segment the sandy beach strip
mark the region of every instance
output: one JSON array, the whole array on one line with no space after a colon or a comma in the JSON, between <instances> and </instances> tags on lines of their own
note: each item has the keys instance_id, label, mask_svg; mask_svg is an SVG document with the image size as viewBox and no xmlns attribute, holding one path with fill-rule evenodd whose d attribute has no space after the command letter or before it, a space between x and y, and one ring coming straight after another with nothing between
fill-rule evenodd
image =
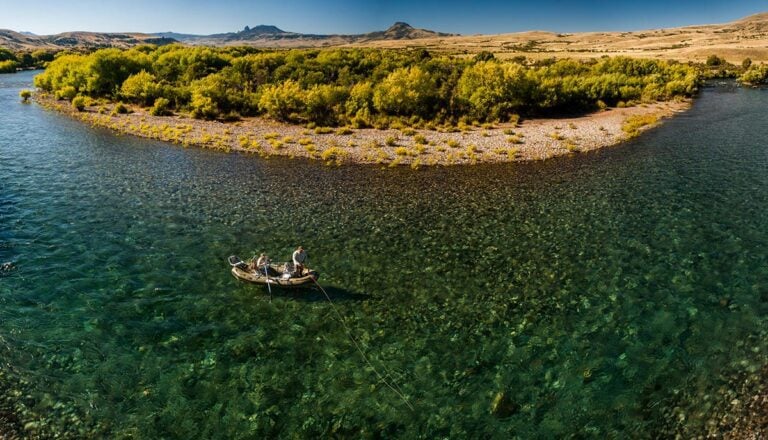
<instances>
[{"instance_id":1,"label":"sandy beach strip","mask_svg":"<svg viewBox=\"0 0 768 440\"><path fill-rule=\"evenodd\" d=\"M692 101L667 101L622 108L612 108L577 117L549 119L529 119L517 124L485 124L481 126L439 127L435 130L406 128L396 129L308 128L259 117L247 118L232 122L198 120L183 115L167 116L151 116L146 108L131 107L132 114L114 114L114 104L87 107L81 112L74 109L68 101L58 101L47 95L38 94L35 99L43 106L69 115L92 125L107 128L120 133L161 140L182 145L252 153L264 156L308 157L331 163L366 163L390 166L407 165L412 167L540 160L558 156L588 151L618 144L632 137L622 127L628 119L648 117L650 121L662 120L689 108ZM657 123L641 126L640 131L648 129Z\"/></svg>"}]
</instances>

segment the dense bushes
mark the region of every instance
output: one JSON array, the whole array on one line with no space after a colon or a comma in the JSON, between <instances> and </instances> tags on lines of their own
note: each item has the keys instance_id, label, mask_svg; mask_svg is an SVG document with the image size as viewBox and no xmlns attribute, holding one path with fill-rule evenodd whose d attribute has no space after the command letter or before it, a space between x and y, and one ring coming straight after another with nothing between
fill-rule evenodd
<instances>
[{"instance_id":1,"label":"dense bushes","mask_svg":"<svg viewBox=\"0 0 768 440\"><path fill-rule=\"evenodd\" d=\"M528 66L518 62L505 62L483 55L472 60L430 55L426 50L396 51L365 49L262 51L248 48L225 48L217 49L171 45L161 47L143 46L129 50L103 49L89 55L61 54L35 80L36 86L63 99L71 99L78 95L124 101L150 107L163 97L163 112L173 110L188 112L197 118L218 118L265 114L278 120L323 125L351 124L357 126L373 126L398 118L407 123L509 120L519 114L578 112L620 103L669 99L694 94L699 80L696 70L689 66L666 61L608 58L586 62L562 60Z\"/></svg>"},{"instance_id":2,"label":"dense bushes","mask_svg":"<svg viewBox=\"0 0 768 440\"><path fill-rule=\"evenodd\" d=\"M0 61L0 73L15 73L20 65L19 63L13 60L6 60L4 61Z\"/></svg>"},{"instance_id":3,"label":"dense bushes","mask_svg":"<svg viewBox=\"0 0 768 440\"><path fill-rule=\"evenodd\" d=\"M757 85L764 84L768 83L768 65L761 64L759 65L751 64L744 74L739 77L739 81L745 84L752 85Z\"/></svg>"},{"instance_id":4,"label":"dense bushes","mask_svg":"<svg viewBox=\"0 0 768 440\"><path fill-rule=\"evenodd\" d=\"M437 111L436 104L438 100L438 92L435 77L417 65L409 67L396 69L375 87L373 95L374 108L382 114L404 116L416 115L424 118L431 119Z\"/></svg>"},{"instance_id":5,"label":"dense bushes","mask_svg":"<svg viewBox=\"0 0 768 440\"><path fill-rule=\"evenodd\" d=\"M466 68L458 83L455 95L456 99L462 103L469 115L481 120L496 119L506 120L511 115L526 105L525 99L529 94L532 87L531 81L526 74L526 69L517 64L505 63L500 63L493 61L480 61Z\"/></svg>"},{"instance_id":6,"label":"dense bushes","mask_svg":"<svg viewBox=\"0 0 768 440\"><path fill-rule=\"evenodd\" d=\"M41 68L54 59L54 51L39 50L32 52L21 52L15 53L5 48L0 47L0 73L14 73L21 68Z\"/></svg>"},{"instance_id":7,"label":"dense bushes","mask_svg":"<svg viewBox=\"0 0 768 440\"><path fill-rule=\"evenodd\" d=\"M158 86L155 76L143 70L138 73L132 74L122 83L120 95L128 101L147 106L152 105L154 101L159 95L160 90Z\"/></svg>"}]
</instances>

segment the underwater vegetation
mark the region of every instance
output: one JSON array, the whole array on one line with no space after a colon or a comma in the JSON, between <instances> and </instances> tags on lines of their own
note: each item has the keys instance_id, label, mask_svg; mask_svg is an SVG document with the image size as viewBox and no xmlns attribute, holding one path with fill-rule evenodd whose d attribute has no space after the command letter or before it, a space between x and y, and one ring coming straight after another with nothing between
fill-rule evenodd
<instances>
[{"instance_id":1,"label":"underwater vegetation","mask_svg":"<svg viewBox=\"0 0 768 440\"><path fill-rule=\"evenodd\" d=\"M764 91L707 89L690 112L622 147L540 163L412 170L319 164L179 148L87 128L38 107L19 104L19 85L0 86L0 98L8 123L0 126L0 217L0 262L13 265L0 273L0 377L3 405L17 415L19 428L31 436L69 438L255 438L288 437L428 438L695 437L733 398L732 379L758 374L766 361L768 255L766 154L751 139L768 138ZM229 273L226 257L264 252L283 260L301 243L342 318L318 292L275 294L237 282ZM347 336L348 327L372 365L400 390L414 410L378 378ZM753 137L735 136L745 126L753 127Z\"/></svg>"}]
</instances>

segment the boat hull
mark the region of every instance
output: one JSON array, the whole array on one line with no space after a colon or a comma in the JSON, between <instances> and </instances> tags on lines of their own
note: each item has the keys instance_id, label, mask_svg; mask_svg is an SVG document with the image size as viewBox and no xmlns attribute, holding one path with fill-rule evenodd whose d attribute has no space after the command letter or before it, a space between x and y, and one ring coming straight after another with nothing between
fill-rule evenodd
<instances>
[{"instance_id":1,"label":"boat hull","mask_svg":"<svg viewBox=\"0 0 768 440\"><path fill-rule=\"evenodd\" d=\"M317 272L311 271L305 276L285 278L280 276L267 276L262 273L246 270L236 267L232 267L232 273L234 277L242 281L255 284L275 286L285 288L296 288L313 286L318 278Z\"/></svg>"},{"instance_id":2,"label":"boat hull","mask_svg":"<svg viewBox=\"0 0 768 440\"><path fill-rule=\"evenodd\" d=\"M247 264L238 257L234 255L228 258L228 262L232 267L231 272L235 278L245 282L256 284L287 288L293 288L310 287L314 285L319 277L317 272L307 268L303 268L302 276L290 276L294 271L293 264L289 262L280 264L270 264L264 268L270 273L267 275L260 270L254 269L252 265Z\"/></svg>"}]
</instances>

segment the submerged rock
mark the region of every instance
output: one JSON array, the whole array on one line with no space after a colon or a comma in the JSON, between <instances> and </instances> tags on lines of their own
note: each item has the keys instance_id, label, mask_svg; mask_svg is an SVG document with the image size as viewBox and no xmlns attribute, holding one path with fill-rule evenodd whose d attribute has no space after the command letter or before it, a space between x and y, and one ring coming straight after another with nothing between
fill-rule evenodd
<instances>
[{"instance_id":1,"label":"submerged rock","mask_svg":"<svg viewBox=\"0 0 768 440\"><path fill-rule=\"evenodd\" d=\"M0 264L0 273L5 272L10 272L15 267L13 263L14 262L7 262Z\"/></svg>"},{"instance_id":2,"label":"submerged rock","mask_svg":"<svg viewBox=\"0 0 768 440\"><path fill-rule=\"evenodd\" d=\"M512 402L504 391L499 391L495 396L491 404L490 412L493 415L500 418L504 418L509 417L517 412L519 408L514 402Z\"/></svg>"}]
</instances>

